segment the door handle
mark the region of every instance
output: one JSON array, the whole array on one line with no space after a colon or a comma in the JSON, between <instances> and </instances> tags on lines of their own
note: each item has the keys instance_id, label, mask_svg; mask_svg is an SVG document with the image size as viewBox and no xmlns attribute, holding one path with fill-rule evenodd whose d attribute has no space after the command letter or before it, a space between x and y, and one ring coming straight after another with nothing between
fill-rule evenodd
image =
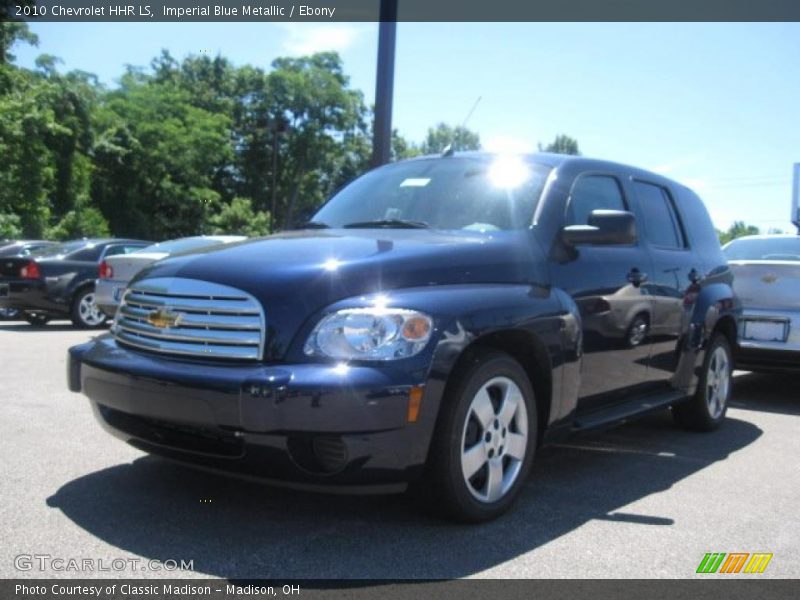
<instances>
[{"instance_id":1,"label":"door handle","mask_svg":"<svg viewBox=\"0 0 800 600\"><path fill-rule=\"evenodd\" d=\"M647 274L640 271L638 268L634 267L628 272L627 276L627 280L635 287L639 287L643 282L647 281Z\"/></svg>"}]
</instances>

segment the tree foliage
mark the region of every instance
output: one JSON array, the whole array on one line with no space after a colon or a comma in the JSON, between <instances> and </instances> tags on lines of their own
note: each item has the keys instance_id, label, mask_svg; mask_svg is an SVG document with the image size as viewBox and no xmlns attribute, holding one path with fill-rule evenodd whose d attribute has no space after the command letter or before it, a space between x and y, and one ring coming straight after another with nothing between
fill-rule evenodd
<instances>
[{"instance_id":1,"label":"tree foliage","mask_svg":"<svg viewBox=\"0 0 800 600\"><path fill-rule=\"evenodd\" d=\"M152 60L148 68L127 67L115 89L106 89L93 75L79 71L61 72L58 58L42 54L32 70L13 65L12 45L36 40L23 23L1 23L0 36L0 235L7 237L74 237L110 234L156 240L213 232L258 235L305 220L337 189L368 169L371 152L371 114L360 91L353 89L336 53L275 59L267 69L249 65L235 66L222 56L196 55L177 60L166 50ZM426 139L419 147L393 131L392 159L407 158L425 152L439 152L451 141L459 151L480 148L478 134L441 123L429 131Z\"/></svg>"},{"instance_id":2,"label":"tree foliage","mask_svg":"<svg viewBox=\"0 0 800 600\"><path fill-rule=\"evenodd\" d=\"M581 156L577 140L567 135L560 134L555 137L554 141L544 146L539 142L538 147L539 151L541 151L558 154Z\"/></svg>"},{"instance_id":3,"label":"tree foliage","mask_svg":"<svg viewBox=\"0 0 800 600\"><path fill-rule=\"evenodd\" d=\"M81 207L68 211L56 225L45 230L45 238L55 240L67 240L85 237L104 237L110 235L110 230L107 222L100 211L93 207Z\"/></svg>"},{"instance_id":4,"label":"tree foliage","mask_svg":"<svg viewBox=\"0 0 800 600\"><path fill-rule=\"evenodd\" d=\"M745 236L752 235L757 235L761 232L757 226L749 225L742 221L735 221L729 228L727 231L716 230L721 244L724 244L734 239Z\"/></svg>"},{"instance_id":5,"label":"tree foliage","mask_svg":"<svg viewBox=\"0 0 800 600\"><path fill-rule=\"evenodd\" d=\"M453 126L440 122L435 127L429 128L425 139L420 148L421 154L437 154L442 152L449 146L458 151L462 151L479 150L481 146L479 135L465 127L461 126Z\"/></svg>"},{"instance_id":6,"label":"tree foliage","mask_svg":"<svg viewBox=\"0 0 800 600\"><path fill-rule=\"evenodd\" d=\"M270 219L267 213L254 211L251 200L237 197L232 200L230 204L225 205L220 212L210 218L211 234L245 235L249 237L267 235L270 231Z\"/></svg>"}]
</instances>

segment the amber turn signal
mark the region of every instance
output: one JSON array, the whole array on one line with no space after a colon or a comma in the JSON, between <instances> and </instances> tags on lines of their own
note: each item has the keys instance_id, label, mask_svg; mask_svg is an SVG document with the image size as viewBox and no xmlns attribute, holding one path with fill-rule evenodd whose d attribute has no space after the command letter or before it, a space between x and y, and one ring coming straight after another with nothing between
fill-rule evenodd
<instances>
[{"instance_id":1,"label":"amber turn signal","mask_svg":"<svg viewBox=\"0 0 800 600\"><path fill-rule=\"evenodd\" d=\"M429 333L431 324L428 319L421 317L412 317L407 319L403 325L402 335L407 340L414 341L426 339Z\"/></svg>"},{"instance_id":2,"label":"amber turn signal","mask_svg":"<svg viewBox=\"0 0 800 600\"><path fill-rule=\"evenodd\" d=\"M424 388L416 386L409 391L409 398L407 414L407 420L409 423L413 423L417 421L419 415L421 404Z\"/></svg>"}]
</instances>

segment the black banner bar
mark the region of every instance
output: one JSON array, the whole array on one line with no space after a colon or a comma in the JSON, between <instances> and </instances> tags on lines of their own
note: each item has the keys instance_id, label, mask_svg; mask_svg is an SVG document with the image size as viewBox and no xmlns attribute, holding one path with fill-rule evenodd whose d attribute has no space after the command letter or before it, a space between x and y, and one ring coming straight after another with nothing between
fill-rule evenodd
<instances>
[{"instance_id":1,"label":"black banner bar","mask_svg":"<svg viewBox=\"0 0 800 600\"><path fill-rule=\"evenodd\" d=\"M440 22L569 21L573 22L702 21L800 21L800 0L467 0L400 0L397 20L411 22ZM369 22L378 20L380 0L262 0L217 0L213 2L198 0L47 0L24 1L3 0L7 13L3 18L33 21L90 22L224 21L231 22Z\"/></svg>"},{"instance_id":2,"label":"black banner bar","mask_svg":"<svg viewBox=\"0 0 800 600\"><path fill-rule=\"evenodd\" d=\"M104 579L20 580L0 580L0 597L4 600L88 600L146 599L151 600L206 599L219 600L318 599L365 600L378 597L382 600L425 600L429 598L440 600L530 600L534 599L561 600L654 600L670 598L700 600L764 600L797 598L798 581L761 579L727 576L705 580L457 580L431 581L337 580L267 580L233 581L205 579L147 580Z\"/></svg>"}]
</instances>

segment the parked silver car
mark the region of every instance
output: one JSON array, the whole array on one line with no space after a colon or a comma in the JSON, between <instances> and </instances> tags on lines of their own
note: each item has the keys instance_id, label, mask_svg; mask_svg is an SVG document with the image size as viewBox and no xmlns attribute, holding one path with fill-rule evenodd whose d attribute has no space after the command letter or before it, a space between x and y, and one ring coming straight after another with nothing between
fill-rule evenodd
<instances>
[{"instance_id":1,"label":"parked silver car","mask_svg":"<svg viewBox=\"0 0 800 600\"><path fill-rule=\"evenodd\" d=\"M730 242L723 249L734 274L734 289L741 301L744 313L740 324L737 368L756 371L800 370L800 235L760 235L743 237Z\"/></svg>"},{"instance_id":2,"label":"parked silver car","mask_svg":"<svg viewBox=\"0 0 800 600\"><path fill-rule=\"evenodd\" d=\"M156 261L171 255L200 250L219 245L237 242L247 239L243 236L194 236L157 243L146 247L139 251L129 254L110 257L101 263L95 288L96 302L99 307L106 315L113 317L129 281L141 270Z\"/></svg>"}]
</instances>

